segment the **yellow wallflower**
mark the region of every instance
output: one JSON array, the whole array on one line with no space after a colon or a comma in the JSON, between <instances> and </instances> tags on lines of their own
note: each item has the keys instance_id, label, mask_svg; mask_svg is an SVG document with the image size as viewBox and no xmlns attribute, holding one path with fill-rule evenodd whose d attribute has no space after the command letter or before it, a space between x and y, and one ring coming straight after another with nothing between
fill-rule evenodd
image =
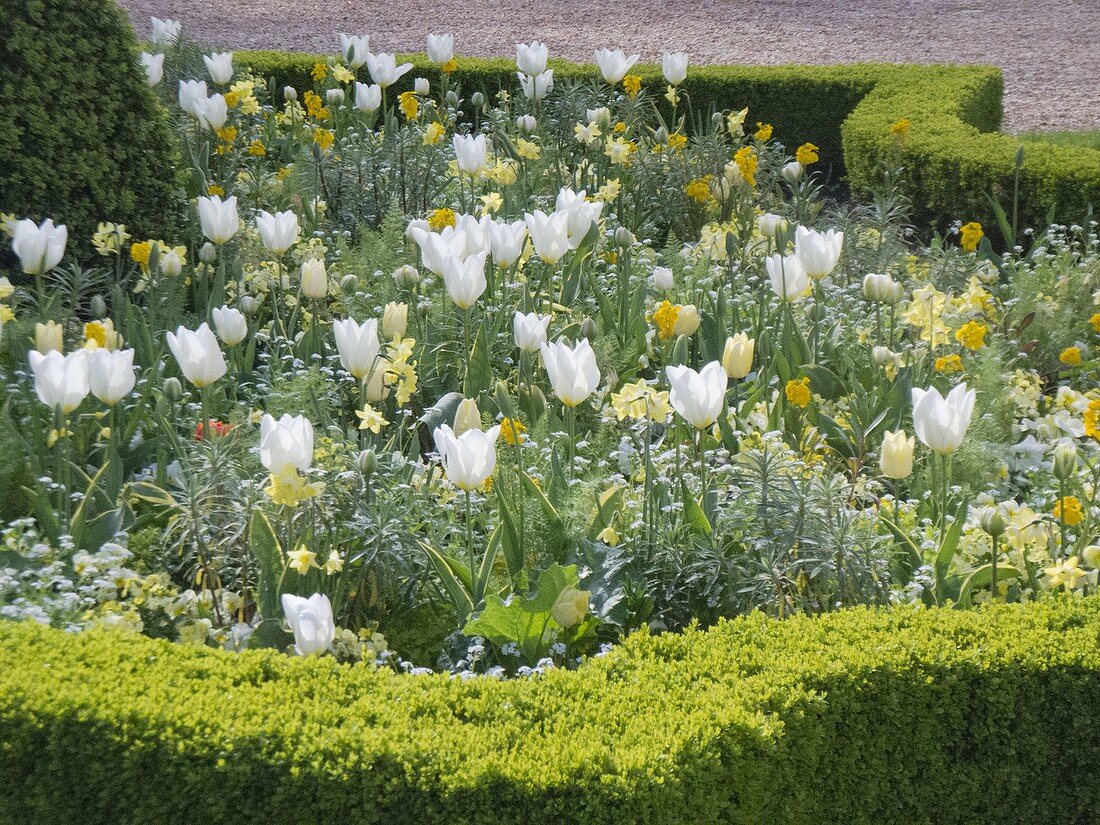
<instances>
[{"instance_id":1,"label":"yellow wallflower","mask_svg":"<svg viewBox=\"0 0 1100 825\"><path fill-rule=\"evenodd\" d=\"M295 471L282 474L270 474L270 485L264 491L275 504L294 508L303 501L318 495L323 488L321 484L310 484Z\"/></svg>"},{"instance_id":2,"label":"yellow wallflower","mask_svg":"<svg viewBox=\"0 0 1100 825\"><path fill-rule=\"evenodd\" d=\"M1059 360L1063 365L1070 366L1079 366L1082 362L1082 352L1080 347L1076 346L1071 346L1064 349L1059 356Z\"/></svg>"},{"instance_id":3,"label":"yellow wallflower","mask_svg":"<svg viewBox=\"0 0 1100 825\"><path fill-rule=\"evenodd\" d=\"M699 203L708 203L712 198L710 184L713 176L708 174L693 180L685 186L685 194L693 200Z\"/></svg>"},{"instance_id":4,"label":"yellow wallflower","mask_svg":"<svg viewBox=\"0 0 1100 825\"><path fill-rule=\"evenodd\" d=\"M431 212L428 217L429 228L434 232L438 232L448 226L453 227L456 223L456 216L454 211L447 207L442 207Z\"/></svg>"},{"instance_id":5,"label":"yellow wallflower","mask_svg":"<svg viewBox=\"0 0 1100 825\"><path fill-rule=\"evenodd\" d=\"M413 120L417 119L420 108L420 103L415 91L406 91L399 94L399 105L407 120Z\"/></svg>"},{"instance_id":6,"label":"yellow wallflower","mask_svg":"<svg viewBox=\"0 0 1100 825\"><path fill-rule=\"evenodd\" d=\"M211 183L206 186L207 195L214 196L214 195L221 196L225 195L225 188L215 183Z\"/></svg>"},{"instance_id":7,"label":"yellow wallflower","mask_svg":"<svg viewBox=\"0 0 1100 825\"><path fill-rule=\"evenodd\" d=\"M936 359L934 363L934 369L939 373L949 374L963 371L963 364L961 358L958 354L949 354L951 355L942 356Z\"/></svg>"},{"instance_id":8,"label":"yellow wallflower","mask_svg":"<svg viewBox=\"0 0 1100 825\"><path fill-rule=\"evenodd\" d=\"M236 140L237 134L237 127L229 125L216 130L216 134L219 139L228 144L232 144Z\"/></svg>"},{"instance_id":9,"label":"yellow wallflower","mask_svg":"<svg viewBox=\"0 0 1100 825\"><path fill-rule=\"evenodd\" d=\"M902 118L891 125L890 130L892 138L900 144L904 144L908 136L910 128L910 121L906 118Z\"/></svg>"},{"instance_id":10,"label":"yellow wallflower","mask_svg":"<svg viewBox=\"0 0 1100 825\"><path fill-rule=\"evenodd\" d=\"M976 351L982 348L985 344L984 338L987 333L988 329L985 325L975 321L969 321L956 331L955 337L958 342L971 351Z\"/></svg>"},{"instance_id":11,"label":"yellow wallflower","mask_svg":"<svg viewBox=\"0 0 1100 825\"><path fill-rule=\"evenodd\" d=\"M520 157L526 159L539 159L541 152L541 148L537 143L521 138L517 138L514 143L516 154Z\"/></svg>"},{"instance_id":12,"label":"yellow wallflower","mask_svg":"<svg viewBox=\"0 0 1100 825\"><path fill-rule=\"evenodd\" d=\"M315 81L323 80L328 74L328 66L322 62L318 62L313 65L311 75Z\"/></svg>"},{"instance_id":13,"label":"yellow wallflower","mask_svg":"<svg viewBox=\"0 0 1100 825\"><path fill-rule=\"evenodd\" d=\"M1083 420L1085 427L1085 434L1091 437L1100 440L1100 399L1094 399L1089 402L1089 406L1083 415Z\"/></svg>"},{"instance_id":14,"label":"yellow wallflower","mask_svg":"<svg viewBox=\"0 0 1100 825\"><path fill-rule=\"evenodd\" d=\"M333 144L335 140L335 133L331 130L320 128L315 128L313 135L314 142L320 147L322 151L327 151Z\"/></svg>"},{"instance_id":15,"label":"yellow wallflower","mask_svg":"<svg viewBox=\"0 0 1100 825\"><path fill-rule=\"evenodd\" d=\"M147 240L133 243L130 248L130 255L132 260L139 264L143 270L147 270L154 242Z\"/></svg>"},{"instance_id":16,"label":"yellow wallflower","mask_svg":"<svg viewBox=\"0 0 1100 825\"><path fill-rule=\"evenodd\" d=\"M1074 526L1080 523L1084 518L1084 513L1081 501L1075 496L1065 496L1057 501L1054 506L1053 511L1054 518L1064 523L1068 526Z\"/></svg>"},{"instance_id":17,"label":"yellow wallflower","mask_svg":"<svg viewBox=\"0 0 1100 825\"><path fill-rule=\"evenodd\" d=\"M984 235L983 229L980 223L975 221L971 221L960 228L960 233L961 239L960 243L961 247L964 251L971 252L975 251Z\"/></svg>"},{"instance_id":18,"label":"yellow wallflower","mask_svg":"<svg viewBox=\"0 0 1100 825\"><path fill-rule=\"evenodd\" d=\"M258 157L266 156L266 148L261 140L257 139L252 141L248 148L248 153L253 156Z\"/></svg>"},{"instance_id":19,"label":"yellow wallflower","mask_svg":"<svg viewBox=\"0 0 1100 825\"><path fill-rule=\"evenodd\" d=\"M641 88L642 80L640 76L632 74L628 74L623 79L622 83L628 98L633 99L640 92Z\"/></svg>"},{"instance_id":20,"label":"yellow wallflower","mask_svg":"<svg viewBox=\"0 0 1100 825\"><path fill-rule=\"evenodd\" d=\"M809 377L789 380L786 384L785 389L785 395L788 402L800 408L807 406L811 399L811 392L809 388Z\"/></svg>"},{"instance_id":21,"label":"yellow wallflower","mask_svg":"<svg viewBox=\"0 0 1100 825\"><path fill-rule=\"evenodd\" d=\"M525 433L527 429L523 423L517 419L505 417L501 422L500 427L500 436L508 445L515 445L523 442Z\"/></svg>"},{"instance_id":22,"label":"yellow wallflower","mask_svg":"<svg viewBox=\"0 0 1100 825\"><path fill-rule=\"evenodd\" d=\"M1091 328L1094 333L1100 334L1100 312L1094 314L1090 317L1089 322Z\"/></svg>"},{"instance_id":23,"label":"yellow wallflower","mask_svg":"<svg viewBox=\"0 0 1100 825\"><path fill-rule=\"evenodd\" d=\"M809 142L807 142L798 147L795 157L798 162L804 166L808 166L819 161L819 147Z\"/></svg>"},{"instance_id":24,"label":"yellow wallflower","mask_svg":"<svg viewBox=\"0 0 1100 825\"><path fill-rule=\"evenodd\" d=\"M771 139L773 132L773 125L761 122L757 122L757 130L753 137L758 141L765 142Z\"/></svg>"},{"instance_id":25,"label":"yellow wallflower","mask_svg":"<svg viewBox=\"0 0 1100 825\"><path fill-rule=\"evenodd\" d=\"M758 157L754 148L750 146L744 146L735 153L734 160L741 173L743 179L750 187L754 187L756 182L755 178L755 174L758 164Z\"/></svg>"},{"instance_id":26,"label":"yellow wallflower","mask_svg":"<svg viewBox=\"0 0 1100 825\"><path fill-rule=\"evenodd\" d=\"M675 328L679 313L679 307L665 299L654 312L652 318L657 330L659 339L662 340L667 340L673 337L675 333Z\"/></svg>"},{"instance_id":27,"label":"yellow wallflower","mask_svg":"<svg viewBox=\"0 0 1100 825\"><path fill-rule=\"evenodd\" d=\"M351 83L355 78L354 74L346 67L342 65L337 65L333 67L332 72L334 79L341 83Z\"/></svg>"},{"instance_id":28,"label":"yellow wallflower","mask_svg":"<svg viewBox=\"0 0 1100 825\"><path fill-rule=\"evenodd\" d=\"M457 60L453 57L440 67L442 73L447 74L454 73L458 67Z\"/></svg>"},{"instance_id":29,"label":"yellow wallflower","mask_svg":"<svg viewBox=\"0 0 1100 825\"><path fill-rule=\"evenodd\" d=\"M445 128L442 123L435 121L426 128L423 138L423 145L437 145L445 133Z\"/></svg>"}]
</instances>

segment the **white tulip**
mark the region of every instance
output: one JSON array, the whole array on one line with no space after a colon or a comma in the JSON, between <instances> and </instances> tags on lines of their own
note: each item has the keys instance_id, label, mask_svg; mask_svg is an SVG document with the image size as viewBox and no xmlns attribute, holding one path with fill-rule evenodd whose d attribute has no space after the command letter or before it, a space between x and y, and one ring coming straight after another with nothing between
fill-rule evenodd
<instances>
[{"instance_id":1,"label":"white tulip","mask_svg":"<svg viewBox=\"0 0 1100 825\"><path fill-rule=\"evenodd\" d=\"M285 617L295 639L295 650L300 656L319 655L325 653L331 645L335 637L335 625L330 601L326 595L315 593L307 599L290 594L282 594L281 601Z\"/></svg>"},{"instance_id":2,"label":"white tulip","mask_svg":"<svg viewBox=\"0 0 1100 825\"><path fill-rule=\"evenodd\" d=\"M277 420L266 413L261 419L259 449L260 462L272 475L286 475L296 471L305 472L310 469L313 458L314 432L311 422L302 415L291 416L287 413Z\"/></svg>"},{"instance_id":3,"label":"white tulip","mask_svg":"<svg viewBox=\"0 0 1100 825\"><path fill-rule=\"evenodd\" d=\"M205 81L191 80L183 80L179 81L178 100L181 109L192 117L199 118L202 107L208 97L207 85Z\"/></svg>"},{"instance_id":4,"label":"white tulip","mask_svg":"<svg viewBox=\"0 0 1100 825\"><path fill-rule=\"evenodd\" d=\"M31 275L42 275L57 266L63 258L67 242L67 227L62 224L55 225L50 218L38 225L26 218L15 223L12 239L12 250L19 259L23 273Z\"/></svg>"},{"instance_id":5,"label":"white tulip","mask_svg":"<svg viewBox=\"0 0 1100 825\"><path fill-rule=\"evenodd\" d=\"M765 213L757 216L757 226L760 232L767 237L774 239L779 232L786 231L788 224L787 219L779 215L772 213Z\"/></svg>"},{"instance_id":6,"label":"white tulip","mask_svg":"<svg viewBox=\"0 0 1100 825\"><path fill-rule=\"evenodd\" d=\"M650 281L653 287L658 290L665 291L672 289L675 283L673 271L667 267L655 267L652 272L650 277Z\"/></svg>"},{"instance_id":7,"label":"white tulip","mask_svg":"<svg viewBox=\"0 0 1100 825\"><path fill-rule=\"evenodd\" d=\"M548 58L548 46L540 41L534 41L528 44L516 44L516 64L519 72L526 75L533 76L539 75L546 71Z\"/></svg>"},{"instance_id":8,"label":"white tulip","mask_svg":"<svg viewBox=\"0 0 1100 825\"><path fill-rule=\"evenodd\" d=\"M177 277L182 273L183 265L183 261L179 253L174 248L167 251L161 251L158 259L160 271L168 277Z\"/></svg>"},{"instance_id":9,"label":"white tulip","mask_svg":"<svg viewBox=\"0 0 1100 825\"><path fill-rule=\"evenodd\" d=\"M452 144L459 170L466 175L473 176L480 172L487 164L486 138L483 133L476 136L468 136L453 135Z\"/></svg>"},{"instance_id":10,"label":"white tulip","mask_svg":"<svg viewBox=\"0 0 1100 825\"><path fill-rule=\"evenodd\" d=\"M467 237L465 232L448 226L442 233L434 233L417 228L412 230L412 237L421 249L422 266L437 275L442 275L445 260L451 257L464 257L467 245Z\"/></svg>"},{"instance_id":11,"label":"white tulip","mask_svg":"<svg viewBox=\"0 0 1100 825\"><path fill-rule=\"evenodd\" d=\"M519 349L526 352L538 352L547 341L548 331L551 316L541 316L534 312L526 314L516 311L514 315L513 324L514 340Z\"/></svg>"},{"instance_id":12,"label":"white tulip","mask_svg":"<svg viewBox=\"0 0 1100 825\"><path fill-rule=\"evenodd\" d=\"M698 429L703 429L715 423L725 406L725 394L729 376L719 361L713 361L704 366L702 370L698 372L687 366L666 366L666 373L670 386L669 402L682 417Z\"/></svg>"},{"instance_id":13,"label":"white tulip","mask_svg":"<svg viewBox=\"0 0 1100 825\"><path fill-rule=\"evenodd\" d=\"M794 252L809 278L822 278L828 276L836 266L842 250L844 233L831 229L824 233L800 226L796 228Z\"/></svg>"},{"instance_id":14,"label":"white tulip","mask_svg":"<svg viewBox=\"0 0 1100 825\"><path fill-rule=\"evenodd\" d=\"M88 352L87 362L90 390L95 397L109 406L115 405L133 390L136 382L136 376L133 364L134 350L130 349L111 351L101 347Z\"/></svg>"},{"instance_id":15,"label":"white tulip","mask_svg":"<svg viewBox=\"0 0 1100 825\"><path fill-rule=\"evenodd\" d=\"M548 215L541 211L525 214L525 222L536 253L545 263L555 264L572 249L569 240L569 215L556 212Z\"/></svg>"},{"instance_id":16,"label":"white tulip","mask_svg":"<svg viewBox=\"0 0 1100 825\"><path fill-rule=\"evenodd\" d=\"M426 49L429 60L435 65L440 67L446 64L452 60L454 55L453 42L453 34L447 34L439 35L433 34L427 35Z\"/></svg>"},{"instance_id":17,"label":"white tulip","mask_svg":"<svg viewBox=\"0 0 1100 825\"><path fill-rule=\"evenodd\" d=\"M382 334L388 341L397 338L403 338L407 328L408 318L408 304L401 302L390 301L384 308L382 323Z\"/></svg>"},{"instance_id":18,"label":"white tulip","mask_svg":"<svg viewBox=\"0 0 1100 825\"><path fill-rule=\"evenodd\" d=\"M227 365L214 334L204 321L196 331L187 330L183 325L179 326L175 333L168 332L166 337L169 347L185 377L197 387L202 388L213 383L226 374Z\"/></svg>"},{"instance_id":19,"label":"white tulip","mask_svg":"<svg viewBox=\"0 0 1100 825\"><path fill-rule=\"evenodd\" d=\"M521 72L517 73L522 92L527 99L536 101L544 99L553 89L554 81L554 72L552 68L535 75L529 75Z\"/></svg>"},{"instance_id":20,"label":"white tulip","mask_svg":"<svg viewBox=\"0 0 1100 825\"><path fill-rule=\"evenodd\" d=\"M202 57L212 80L217 84L224 86L232 80L233 74L233 52L215 52Z\"/></svg>"},{"instance_id":21,"label":"white tulip","mask_svg":"<svg viewBox=\"0 0 1100 825\"><path fill-rule=\"evenodd\" d=\"M970 425L977 393L961 382L949 392L945 399L934 386L926 390L912 388L914 430L921 442L940 455L949 455L958 449Z\"/></svg>"},{"instance_id":22,"label":"white tulip","mask_svg":"<svg viewBox=\"0 0 1100 825\"><path fill-rule=\"evenodd\" d=\"M331 106L338 107L343 104L345 97L345 91L341 88L331 88L326 91L326 102Z\"/></svg>"},{"instance_id":23,"label":"white tulip","mask_svg":"<svg viewBox=\"0 0 1100 825\"><path fill-rule=\"evenodd\" d=\"M430 84L427 78L419 77L414 79L414 91L416 95L423 97L428 96L430 92Z\"/></svg>"},{"instance_id":24,"label":"white tulip","mask_svg":"<svg viewBox=\"0 0 1100 825\"><path fill-rule=\"evenodd\" d=\"M302 262L300 269L301 292L304 296L311 299L317 300L325 297L328 291L328 275L324 260L314 258L310 258Z\"/></svg>"},{"instance_id":25,"label":"white tulip","mask_svg":"<svg viewBox=\"0 0 1100 825\"><path fill-rule=\"evenodd\" d=\"M352 69L357 69L365 64L370 51L368 35L351 35L340 33L339 38L342 56Z\"/></svg>"},{"instance_id":26,"label":"white tulip","mask_svg":"<svg viewBox=\"0 0 1100 825\"><path fill-rule=\"evenodd\" d=\"M621 49L611 50L604 48L595 51L596 62L605 81L612 85L619 84L639 57L637 54L627 57Z\"/></svg>"},{"instance_id":27,"label":"white tulip","mask_svg":"<svg viewBox=\"0 0 1100 825\"><path fill-rule=\"evenodd\" d=\"M35 379L35 390L41 402L52 409L60 408L63 414L68 414L75 410L89 393L90 385L86 350L78 350L68 355L62 355L58 350L51 350L44 355L33 349L28 355L31 369Z\"/></svg>"},{"instance_id":28,"label":"white tulip","mask_svg":"<svg viewBox=\"0 0 1100 825\"><path fill-rule=\"evenodd\" d=\"M744 333L738 333L726 339L721 362L729 378L741 379L747 376L751 370L755 348L755 340L749 337Z\"/></svg>"},{"instance_id":29,"label":"white tulip","mask_svg":"<svg viewBox=\"0 0 1100 825\"><path fill-rule=\"evenodd\" d=\"M444 259L442 276L449 296L460 309L466 310L473 306L486 289L487 283L485 273L486 251L464 258L452 256Z\"/></svg>"},{"instance_id":30,"label":"white tulip","mask_svg":"<svg viewBox=\"0 0 1100 825\"><path fill-rule=\"evenodd\" d=\"M902 285L894 280L889 274L880 274L872 273L865 276L862 283L864 295L869 300L892 305L898 303L904 295L904 289Z\"/></svg>"},{"instance_id":31,"label":"white tulip","mask_svg":"<svg viewBox=\"0 0 1100 825\"><path fill-rule=\"evenodd\" d=\"M158 85L163 78L163 70L165 55L162 53L151 54L143 51L140 54L140 61L145 72L148 85L152 87Z\"/></svg>"},{"instance_id":32,"label":"white tulip","mask_svg":"<svg viewBox=\"0 0 1100 825\"><path fill-rule=\"evenodd\" d=\"M154 44L162 46L173 45L178 42L181 32L182 27L180 22L172 19L160 19L156 17L151 17L151 24L152 31L150 41Z\"/></svg>"},{"instance_id":33,"label":"white tulip","mask_svg":"<svg viewBox=\"0 0 1100 825\"><path fill-rule=\"evenodd\" d=\"M374 82L384 89L394 84L405 74L413 68L413 63L405 63L397 66L395 55L388 53L381 53L377 54L369 53L366 58L368 71Z\"/></svg>"},{"instance_id":34,"label":"white tulip","mask_svg":"<svg viewBox=\"0 0 1100 825\"><path fill-rule=\"evenodd\" d=\"M359 324L349 318L333 322L334 335L341 362L345 369L356 378L361 381L375 370L380 348L377 319L370 319Z\"/></svg>"},{"instance_id":35,"label":"white tulip","mask_svg":"<svg viewBox=\"0 0 1100 825\"><path fill-rule=\"evenodd\" d=\"M213 131L220 129L225 125L228 117L228 108L225 98L217 93L196 104L197 108L197 118L200 124Z\"/></svg>"},{"instance_id":36,"label":"white tulip","mask_svg":"<svg viewBox=\"0 0 1100 825\"><path fill-rule=\"evenodd\" d=\"M360 111L366 113L373 113L380 107L382 96L382 87L376 84L370 85L358 82L355 83L355 107Z\"/></svg>"},{"instance_id":37,"label":"white tulip","mask_svg":"<svg viewBox=\"0 0 1100 825\"><path fill-rule=\"evenodd\" d=\"M592 223L599 220L604 204L600 201L589 202L586 198L587 193L584 189L578 193L568 188L564 188L559 191L556 200L556 212L567 215L569 244L572 249L578 248L590 230Z\"/></svg>"},{"instance_id":38,"label":"white tulip","mask_svg":"<svg viewBox=\"0 0 1100 825\"><path fill-rule=\"evenodd\" d=\"M488 253L491 249L490 234L490 228L493 222L491 216L483 216L479 218L468 214L456 215L456 222L454 228L444 227L443 234L461 231L465 236L466 242L462 250L458 253L460 257L464 258L484 252Z\"/></svg>"},{"instance_id":39,"label":"white tulip","mask_svg":"<svg viewBox=\"0 0 1100 825\"><path fill-rule=\"evenodd\" d=\"M526 135L530 135L534 133L537 127L537 121L534 116L528 114L516 117L516 126L520 133Z\"/></svg>"},{"instance_id":40,"label":"white tulip","mask_svg":"<svg viewBox=\"0 0 1100 825\"><path fill-rule=\"evenodd\" d=\"M798 258L793 254L784 256L776 254L766 258L765 262L772 289L779 298L791 302L798 302L810 294L812 290L812 283Z\"/></svg>"},{"instance_id":41,"label":"white tulip","mask_svg":"<svg viewBox=\"0 0 1100 825\"><path fill-rule=\"evenodd\" d=\"M688 55L683 52L669 53L667 52L662 55L662 71L665 78L668 83L673 86L677 86L686 79L688 63Z\"/></svg>"},{"instance_id":42,"label":"white tulip","mask_svg":"<svg viewBox=\"0 0 1100 825\"><path fill-rule=\"evenodd\" d=\"M506 268L510 266L518 260L523 252L527 237L527 226L524 221L520 220L510 223L499 221L491 222L488 227L490 249L494 263L499 267Z\"/></svg>"},{"instance_id":43,"label":"white tulip","mask_svg":"<svg viewBox=\"0 0 1100 825\"><path fill-rule=\"evenodd\" d=\"M256 225L266 249L276 255L282 255L297 243L300 231L298 218L292 209L272 214L262 210L256 218Z\"/></svg>"},{"instance_id":44,"label":"white tulip","mask_svg":"<svg viewBox=\"0 0 1100 825\"><path fill-rule=\"evenodd\" d=\"M781 171L781 175L790 185L796 183L803 173L804 167L797 161L791 161L782 167Z\"/></svg>"},{"instance_id":45,"label":"white tulip","mask_svg":"<svg viewBox=\"0 0 1100 825\"><path fill-rule=\"evenodd\" d=\"M212 309L212 317L217 334L227 346L235 346L245 339L248 333L248 327L247 320L240 310L226 306Z\"/></svg>"},{"instance_id":46,"label":"white tulip","mask_svg":"<svg viewBox=\"0 0 1100 825\"><path fill-rule=\"evenodd\" d=\"M221 245L232 239L239 229L239 220L236 196L230 196L224 200L219 196L198 197L198 212L203 235L216 244Z\"/></svg>"},{"instance_id":47,"label":"white tulip","mask_svg":"<svg viewBox=\"0 0 1100 825\"><path fill-rule=\"evenodd\" d=\"M885 431L880 457L880 468L885 476L894 479L903 479L912 474L915 443L914 437L907 437L904 429L895 432Z\"/></svg>"},{"instance_id":48,"label":"white tulip","mask_svg":"<svg viewBox=\"0 0 1100 825\"><path fill-rule=\"evenodd\" d=\"M595 124L606 130L611 126L611 113L609 108L605 106L592 109L586 109L586 119L589 124Z\"/></svg>"},{"instance_id":49,"label":"white tulip","mask_svg":"<svg viewBox=\"0 0 1100 825\"><path fill-rule=\"evenodd\" d=\"M555 394L566 406L574 407L581 403L593 393L599 384L600 374L594 351L587 339L583 339L573 347L562 341L541 344L541 352L544 365Z\"/></svg>"},{"instance_id":50,"label":"white tulip","mask_svg":"<svg viewBox=\"0 0 1100 825\"><path fill-rule=\"evenodd\" d=\"M474 490L486 481L492 474L496 464L496 456L495 445L501 428L497 425L484 432L479 429L468 429L457 437L450 426L444 424L434 431L434 441L448 479L458 488L467 492Z\"/></svg>"}]
</instances>

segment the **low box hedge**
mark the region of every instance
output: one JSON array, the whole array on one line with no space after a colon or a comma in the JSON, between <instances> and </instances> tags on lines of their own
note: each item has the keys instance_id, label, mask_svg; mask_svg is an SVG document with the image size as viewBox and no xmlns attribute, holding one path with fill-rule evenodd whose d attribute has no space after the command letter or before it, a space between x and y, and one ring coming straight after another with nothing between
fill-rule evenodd
<instances>
[{"instance_id":1,"label":"low box hedge","mask_svg":"<svg viewBox=\"0 0 1100 825\"><path fill-rule=\"evenodd\" d=\"M106 629L71 635L28 623L0 625L0 823L196 823L283 822L428 823L753 823L1087 823L1100 821L1100 599L1089 598L978 610L856 609L820 617L778 621L752 616L680 635L637 636L580 669L509 681L404 675L263 651L236 653L190 648Z\"/></svg>"},{"instance_id":2,"label":"low box hedge","mask_svg":"<svg viewBox=\"0 0 1100 825\"><path fill-rule=\"evenodd\" d=\"M1021 139L996 132L1001 125L1003 82L1001 70L988 66L858 64L833 66L692 66L683 87L697 116L721 109L749 107L749 127L759 119L774 124L774 136L791 149L808 140L821 147L821 165L834 183L844 178L856 194L865 194L880 181L884 161L907 168L901 190L912 202L918 228L944 230L954 221L979 220L994 238L999 234L988 196L994 195L1010 215L1014 188L1016 155ZM1090 206L1100 206L1100 150L1030 143L1026 149L1020 184L1019 226L1043 227L1053 206L1055 219L1068 223L1084 221ZM312 87L312 67L325 56L267 51L237 53L237 60L277 86ZM459 58L458 80L466 90L516 88L515 65L508 59ZM415 76L439 82L439 70L422 55L401 56L415 65L394 90L410 89ZM598 78L596 67L551 60L557 78ZM659 99L665 85L658 65L636 65L633 70ZM909 136L902 142L896 141L889 127L903 118L910 120Z\"/></svg>"}]
</instances>

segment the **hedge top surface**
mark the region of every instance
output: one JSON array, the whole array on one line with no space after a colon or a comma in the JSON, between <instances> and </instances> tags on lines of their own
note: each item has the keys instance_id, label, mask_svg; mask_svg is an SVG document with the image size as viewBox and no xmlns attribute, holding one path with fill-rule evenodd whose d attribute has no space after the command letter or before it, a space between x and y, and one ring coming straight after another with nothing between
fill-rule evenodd
<instances>
[{"instance_id":1,"label":"hedge top surface","mask_svg":"<svg viewBox=\"0 0 1100 825\"><path fill-rule=\"evenodd\" d=\"M93 734L106 754L120 747L156 762L155 753L210 765L227 780L257 774L285 776L278 793L301 794L302 783L323 798L329 783L361 782L370 806L385 807L387 794L464 795L491 787L499 799L554 798L567 810L583 810L581 787L608 799L629 799L633 810L668 805L710 771L735 767L746 780L770 759L774 788L792 779L775 771L776 753L785 749L784 737L847 693L858 693L882 677L918 687L930 680L953 682L981 672L1041 673L1056 670L1100 672L1100 598L990 608L980 611L855 609L822 617L773 621L755 615L723 623L710 631L628 639L623 646L577 670L506 682L407 676L336 664L330 659L295 659L268 650L233 654L100 630L73 636L27 623L0 623L0 739L34 719L32 727L76 725ZM742 787L719 790L716 811L756 786L749 780ZM808 768L796 753L780 763L796 773ZM293 804L288 800L264 800L264 805Z\"/></svg>"}]
</instances>

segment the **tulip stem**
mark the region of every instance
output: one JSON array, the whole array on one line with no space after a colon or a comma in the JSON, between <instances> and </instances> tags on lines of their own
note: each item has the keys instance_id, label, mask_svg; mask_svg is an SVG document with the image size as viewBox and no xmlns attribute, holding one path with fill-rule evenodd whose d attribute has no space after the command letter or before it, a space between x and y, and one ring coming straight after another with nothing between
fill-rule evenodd
<instances>
[{"instance_id":1,"label":"tulip stem","mask_svg":"<svg viewBox=\"0 0 1100 825\"><path fill-rule=\"evenodd\" d=\"M470 566L471 586L475 588L478 574L476 567L473 537L472 508L472 491L467 490L465 494L465 520L467 551ZM476 610L477 606L475 603L474 607Z\"/></svg>"},{"instance_id":2,"label":"tulip stem","mask_svg":"<svg viewBox=\"0 0 1100 825\"><path fill-rule=\"evenodd\" d=\"M567 430L568 481L572 482L574 475L574 465L576 449L576 412L575 407L569 405L565 405L565 415Z\"/></svg>"}]
</instances>

